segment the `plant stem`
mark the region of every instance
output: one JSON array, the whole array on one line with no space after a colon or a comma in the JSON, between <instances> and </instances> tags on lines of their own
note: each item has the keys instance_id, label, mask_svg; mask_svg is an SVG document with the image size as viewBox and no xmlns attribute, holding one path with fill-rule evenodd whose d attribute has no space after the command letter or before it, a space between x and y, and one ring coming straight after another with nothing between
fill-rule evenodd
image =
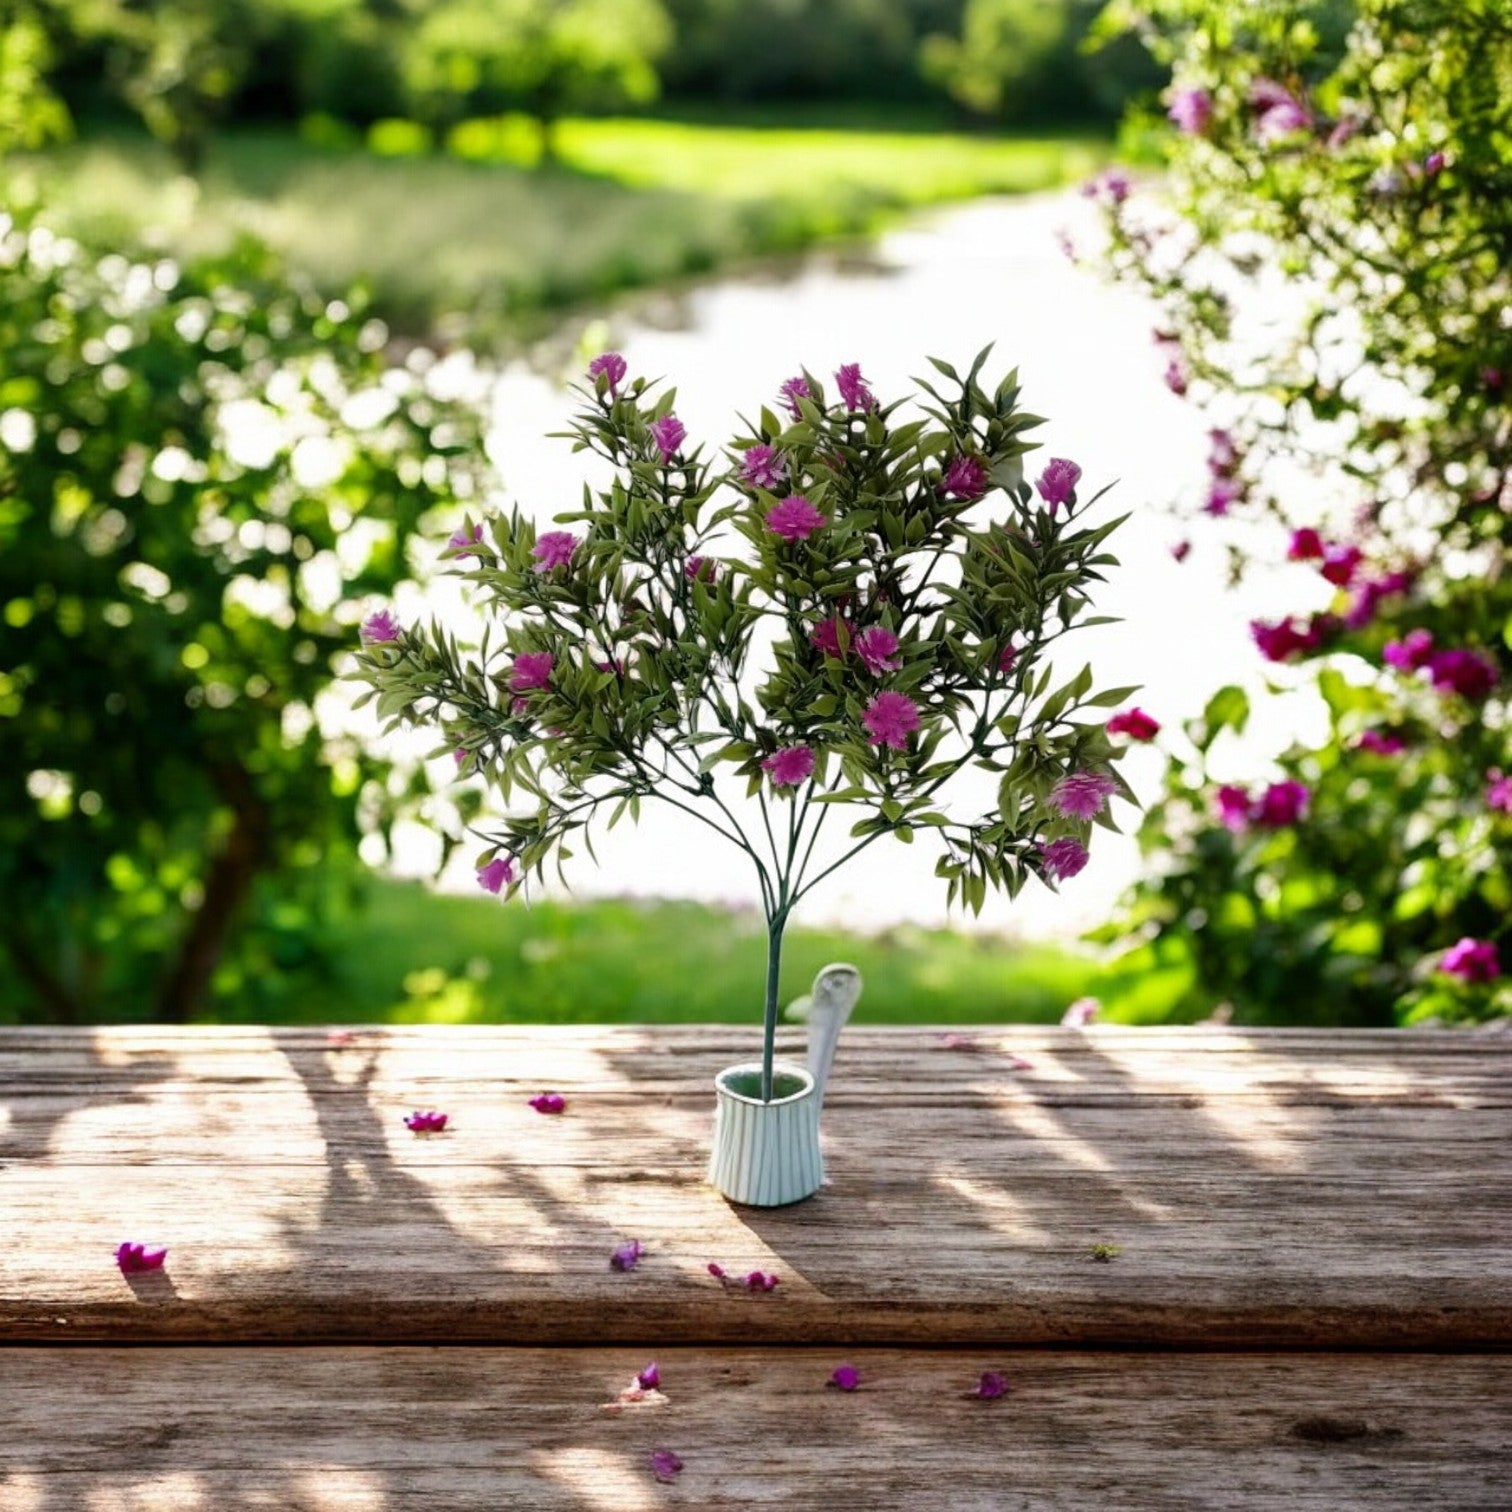
<instances>
[{"instance_id":1,"label":"plant stem","mask_svg":"<svg viewBox=\"0 0 1512 1512\"><path fill-rule=\"evenodd\" d=\"M772 1101L774 1048L777 1022L780 965L783 933L787 919L786 908L781 908L769 919L768 951L761 1090L762 1102Z\"/></svg>"}]
</instances>

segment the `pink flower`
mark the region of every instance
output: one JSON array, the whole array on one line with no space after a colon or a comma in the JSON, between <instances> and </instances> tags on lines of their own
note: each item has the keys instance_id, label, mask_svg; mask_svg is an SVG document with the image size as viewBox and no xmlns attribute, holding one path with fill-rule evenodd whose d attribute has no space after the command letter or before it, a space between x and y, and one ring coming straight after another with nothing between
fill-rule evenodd
<instances>
[{"instance_id":1,"label":"pink flower","mask_svg":"<svg viewBox=\"0 0 1512 1512\"><path fill-rule=\"evenodd\" d=\"M417 1134L439 1133L445 1130L449 1120L448 1114L432 1110L430 1111L416 1111L405 1117L404 1122L407 1128Z\"/></svg>"},{"instance_id":2,"label":"pink flower","mask_svg":"<svg viewBox=\"0 0 1512 1512\"><path fill-rule=\"evenodd\" d=\"M908 736L920 728L921 720L916 704L906 695L895 692L882 692L873 699L863 714L862 722L869 733L869 744L884 745L900 750L906 749Z\"/></svg>"},{"instance_id":3,"label":"pink flower","mask_svg":"<svg viewBox=\"0 0 1512 1512\"><path fill-rule=\"evenodd\" d=\"M637 1373L636 1380L637 1386L644 1391L658 1390L660 1386L660 1377L658 1363L653 1361Z\"/></svg>"},{"instance_id":4,"label":"pink flower","mask_svg":"<svg viewBox=\"0 0 1512 1512\"><path fill-rule=\"evenodd\" d=\"M1487 774L1486 805L1491 809L1512 815L1512 776L1504 776L1499 769L1494 769Z\"/></svg>"},{"instance_id":5,"label":"pink flower","mask_svg":"<svg viewBox=\"0 0 1512 1512\"><path fill-rule=\"evenodd\" d=\"M552 531L539 537L532 551L536 572L547 572L559 567L567 567L579 543L578 538L565 531Z\"/></svg>"},{"instance_id":6,"label":"pink flower","mask_svg":"<svg viewBox=\"0 0 1512 1512\"><path fill-rule=\"evenodd\" d=\"M721 1266L714 1262L709 1262L706 1268L709 1274L717 1280L723 1283L727 1280L727 1275Z\"/></svg>"},{"instance_id":7,"label":"pink flower","mask_svg":"<svg viewBox=\"0 0 1512 1512\"><path fill-rule=\"evenodd\" d=\"M997 668L998 672L1005 675L1012 672L1016 664L1019 653L1018 648L1006 645L1001 651L997 660Z\"/></svg>"},{"instance_id":8,"label":"pink flower","mask_svg":"<svg viewBox=\"0 0 1512 1512\"><path fill-rule=\"evenodd\" d=\"M1036 483L1036 487L1052 515L1058 506L1071 500L1083 470L1075 462L1061 458L1052 458Z\"/></svg>"},{"instance_id":9,"label":"pink flower","mask_svg":"<svg viewBox=\"0 0 1512 1512\"><path fill-rule=\"evenodd\" d=\"M1130 182L1127 175L1120 170L1112 169L1087 181L1083 186L1081 191L1084 197L1093 199L1105 198L1112 204L1119 205L1126 201L1130 192Z\"/></svg>"},{"instance_id":10,"label":"pink flower","mask_svg":"<svg viewBox=\"0 0 1512 1512\"><path fill-rule=\"evenodd\" d=\"M1106 775L1089 772L1068 774L1059 782L1050 795L1050 803L1063 815L1089 821L1102 811L1108 797L1117 791L1117 784Z\"/></svg>"},{"instance_id":11,"label":"pink flower","mask_svg":"<svg viewBox=\"0 0 1512 1512\"><path fill-rule=\"evenodd\" d=\"M1094 1022L1101 1015L1102 1005L1096 997L1083 997L1072 1002L1065 1011L1060 1022L1063 1027L1083 1028Z\"/></svg>"},{"instance_id":12,"label":"pink flower","mask_svg":"<svg viewBox=\"0 0 1512 1512\"><path fill-rule=\"evenodd\" d=\"M393 643L399 639L402 628L394 614L388 610L380 610L369 616L360 626L360 636L363 641L369 643Z\"/></svg>"},{"instance_id":13,"label":"pink flower","mask_svg":"<svg viewBox=\"0 0 1512 1512\"><path fill-rule=\"evenodd\" d=\"M1200 87L1184 87L1174 90L1168 107L1167 116L1181 132L1191 135L1205 135L1213 118L1213 100L1208 90Z\"/></svg>"},{"instance_id":14,"label":"pink flower","mask_svg":"<svg viewBox=\"0 0 1512 1512\"><path fill-rule=\"evenodd\" d=\"M674 416L670 414L650 424L649 430L651 438L661 453L661 458L664 465L670 462L671 458L680 448L686 438L686 430L682 423Z\"/></svg>"},{"instance_id":15,"label":"pink flower","mask_svg":"<svg viewBox=\"0 0 1512 1512\"><path fill-rule=\"evenodd\" d=\"M1471 937L1464 937L1443 953L1438 969L1441 973L1458 977L1467 982L1488 982L1498 977L1501 971L1498 948L1494 942L1477 940Z\"/></svg>"},{"instance_id":16,"label":"pink flower","mask_svg":"<svg viewBox=\"0 0 1512 1512\"><path fill-rule=\"evenodd\" d=\"M1251 84L1250 103L1257 113L1255 129L1258 140L1267 145L1294 133L1311 129L1313 125L1312 115L1285 87L1274 81L1261 78Z\"/></svg>"},{"instance_id":17,"label":"pink flower","mask_svg":"<svg viewBox=\"0 0 1512 1512\"><path fill-rule=\"evenodd\" d=\"M885 672L898 670L901 665L898 640L891 630L881 625L868 627L856 636L854 645L857 655L872 675L879 676Z\"/></svg>"},{"instance_id":18,"label":"pink flower","mask_svg":"<svg viewBox=\"0 0 1512 1512\"><path fill-rule=\"evenodd\" d=\"M1005 1377L998 1372L988 1371L982 1373L977 1387L965 1395L985 1401L996 1400L1006 1395L1010 1389Z\"/></svg>"},{"instance_id":19,"label":"pink flower","mask_svg":"<svg viewBox=\"0 0 1512 1512\"><path fill-rule=\"evenodd\" d=\"M1251 799L1246 789L1232 784L1219 787L1215 796L1219 817L1224 826L1237 834L1247 828L1251 818Z\"/></svg>"},{"instance_id":20,"label":"pink flower","mask_svg":"<svg viewBox=\"0 0 1512 1512\"><path fill-rule=\"evenodd\" d=\"M1427 664L1433 686L1441 692L1454 692L1467 699L1480 699L1486 697L1496 685L1499 673L1496 663L1480 652L1463 648L1451 648L1434 654Z\"/></svg>"},{"instance_id":21,"label":"pink flower","mask_svg":"<svg viewBox=\"0 0 1512 1512\"><path fill-rule=\"evenodd\" d=\"M1086 848L1074 838L1065 837L1040 845L1040 852L1045 869L1053 880L1062 881L1075 876L1086 866L1089 858Z\"/></svg>"},{"instance_id":22,"label":"pink flower","mask_svg":"<svg viewBox=\"0 0 1512 1512\"><path fill-rule=\"evenodd\" d=\"M567 1104L565 1097L558 1093L545 1093L539 1094L528 1101L528 1105L540 1114L549 1115L560 1115L566 1110Z\"/></svg>"},{"instance_id":23,"label":"pink flower","mask_svg":"<svg viewBox=\"0 0 1512 1512\"><path fill-rule=\"evenodd\" d=\"M123 1274L138 1274L162 1269L168 1252L167 1247L152 1249L141 1243L122 1242L115 1253L116 1263Z\"/></svg>"},{"instance_id":24,"label":"pink flower","mask_svg":"<svg viewBox=\"0 0 1512 1512\"><path fill-rule=\"evenodd\" d=\"M662 1448L651 1452L648 1458L649 1465L657 1481L663 1483L672 1483L676 1477L684 1468L684 1462L673 1450Z\"/></svg>"},{"instance_id":25,"label":"pink flower","mask_svg":"<svg viewBox=\"0 0 1512 1512\"><path fill-rule=\"evenodd\" d=\"M1383 756L1393 756L1401 753L1406 747L1406 743L1401 736L1395 734L1374 729L1370 729L1363 732L1356 741L1356 749Z\"/></svg>"},{"instance_id":26,"label":"pink flower","mask_svg":"<svg viewBox=\"0 0 1512 1512\"><path fill-rule=\"evenodd\" d=\"M1251 816L1256 823L1268 828L1282 828L1296 823L1305 816L1310 796L1306 786L1292 779L1269 785L1254 807Z\"/></svg>"},{"instance_id":27,"label":"pink flower","mask_svg":"<svg viewBox=\"0 0 1512 1512\"><path fill-rule=\"evenodd\" d=\"M745 451L741 466L741 478L750 485L772 491L782 482L786 474L786 464L782 455L769 445L762 444L751 447Z\"/></svg>"},{"instance_id":28,"label":"pink flower","mask_svg":"<svg viewBox=\"0 0 1512 1512\"><path fill-rule=\"evenodd\" d=\"M769 773L774 787L795 787L810 779L815 768L815 753L809 745L797 745L779 749L761 762L762 769Z\"/></svg>"},{"instance_id":29,"label":"pink flower","mask_svg":"<svg viewBox=\"0 0 1512 1512\"><path fill-rule=\"evenodd\" d=\"M1105 729L1110 736L1125 735L1134 740L1143 742L1152 740L1161 727L1156 719L1136 707L1129 710L1119 712L1107 721Z\"/></svg>"},{"instance_id":30,"label":"pink flower","mask_svg":"<svg viewBox=\"0 0 1512 1512\"><path fill-rule=\"evenodd\" d=\"M612 1250L609 1263L612 1269L623 1272L633 1271L646 1252L645 1246L636 1238Z\"/></svg>"},{"instance_id":31,"label":"pink flower","mask_svg":"<svg viewBox=\"0 0 1512 1512\"><path fill-rule=\"evenodd\" d=\"M1239 454L1231 433L1225 429L1214 428L1209 430L1210 449L1208 461L1209 470L1215 474L1226 475L1234 471L1238 464Z\"/></svg>"},{"instance_id":32,"label":"pink flower","mask_svg":"<svg viewBox=\"0 0 1512 1512\"><path fill-rule=\"evenodd\" d=\"M620 353L609 351L596 357L588 364L588 374L592 379L606 378L608 391L612 397L617 397L617 384L626 377L627 363Z\"/></svg>"},{"instance_id":33,"label":"pink flower","mask_svg":"<svg viewBox=\"0 0 1512 1512\"><path fill-rule=\"evenodd\" d=\"M1242 499L1244 492L1244 486L1239 480L1229 477L1215 477L1211 482L1207 499L1203 507L1205 513L1212 517L1219 518L1226 516L1234 503Z\"/></svg>"},{"instance_id":34,"label":"pink flower","mask_svg":"<svg viewBox=\"0 0 1512 1512\"><path fill-rule=\"evenodd\" d=\"M1447 156L1442 150L1435 150L1428 155L1423 162L1422 169L1424 177L1430 180L1437 177L1447 165Z\"/></svg>"},{"instance_id":35,"label":"pink flower","mask_svg":"<svg viewBox=\"0 0 1512 1512\"><path fill-rule=\"evenodd\" d=\"M748 1291L759 1292L769 1292L775 1289L779 1283L779 1276L775 1273L765 1273L759 1270L754 1270L744 1277L742 1283Z\"/></svg>"},{"instance_id":36,"label":"pink flower","mask_svg":"<svg viewBox=\"0 0 1512 1512\"><path fill-rule=\"evenodd\" d=\"M812 392L806 379L800 375L788 380L782 384L779 391L794 420L800 420L802 416L799 400L813 398Z\"/></svg>"},{"instance_id":37,"label":"pink flower","mask_svg":"<svg viewBox=\"0 0 1512 1512\"><path fill-rule=\"evenodd\" d=\"M1403 640L1388 642L1382 653L1384 663L1403 673L1415 672L1428 665L1433 656L1434 641L1431 632L1421 627L1409 632Z\"/></svg>"},{"instance_id":38,"label":"pink flower","mask_svg":"<svg viewBox=\"0 0 1512 1512\"><path fill-rule=\"evenodd\" d=\"M1488 391L1499 394L1505 385L1505 374L1501 369L1491 366L1482 367L1479 376L1482 384Z\"/></svg>"},{"instance_id":39,"label":"pink flower","mask_svg":"<svg viewBox=\"0 0 1512 1512\"><path fill-rule=\"evenodd\" d=\"M683 569L684 577L691 581L697 580L711 586L716 580L718 573L718 563L715 559L697 555L690 555L684 563Z\"/></svg>"},{"instance_id":40,"label":"pink flower","mask_svg":"<svg viewBox=\"0 0 1512 1512\"><path fill-rule=\"evenodd\" d=\"M847 1392L854 1392L860 1384L860 1376L857 1368L849 1364L843 1364L835 1368L826 1384L828 1388L834 1388Z\"/></svg>"},{"instance_id":41,"label":"pink flower","mask_svg":"<svg viewBox=\"0 0 1512 1512\"><path fill-rule=\"evenodd\" d=\"M1165 384L1172 393L1179 397L1183 396L1187 393L1189 384L1187 376L1184 368L1178 359L1172 357L1168 362L1163 376Z\"/></svg>"},{"instance_id":42,"label":"pink flower","mask_svg":"<svg viewBox=\"0 0 1512 1512\"><path fill-rule=\"evenodd\" d=\"M477 552L470 549L483 542L483 528L481 524L476 524L470 533L464 528L457 531L448 539L448 548L458 551L459 559L470 555L477 556Z\"/></svg>"},{"instance_id":43,"label":"pink flower","mask_svg":"<svg viewBox=\"0 0 1512 1512\"><path fill-rule=\"evenodd\" d=\"M1351 583L1363 558L1363 554L1358 547L1351 545L1332 545L1325 548L1323 555L1323 564L1320 570L1325 579L1336 586L1345 587Z\"/></svg>"},{"instance_id":44,"label":"pink flower","mask_svg":"<svg viewBox=\"0 0 1512 1512\"><path fill-rule=\"evenodd\" d=\"M496 895L500 893L504 886L514 884L516 877L511 860L503 857L497 857L477 870L477 879L481 888Z\"/></svg>"},{"instance_id":45,"label":"pink flower","mask_svg":"<svg viewBox=\"0 0 1512 1512\"><path fill-rule=\"evenodd\" d=\"M843 364L836 372L835 379L842 399L848 411L863 411L872 408L877 402L862 377L859 363Z\"/></svg>"},{"instance_id":46,"label":"pink flower","mask_svg":"<svg viewBox=\"0 0 1512 1512\"><path fill-rule=\"evenodd\" d=\"M1309 641L1307 633L1297 628L1292 619L1289 617L1273 624L1263 621L1252 621L1250 627L1252 638L1266 659L1277 662L1284 661L1299 652L1308 648Z\"/></svg>"},{"instance_id":47,"label":"pink flower","mask_svg":"<svg viewBox=\"0 0 1512 1512\"><path fill-rule=\"evenodd\" d=\"M509 677L509 686L512 692L520 693L548 688L555 660L549 652L527 652L519 655L513 663Z\"/></svg>"},{"instance_id":48,"label":"pink flower","mask_svg":"<svg viewBox=\"0 0 1512 1512\"><path fill-rule=\"evenodd\" d=\"M1182 540L1173 544L1170 548L1170 552L1173 558L1178 564L1184 562L1191 550L1190 540Z\"/></svg>"},{"instance_id":49,"label":"pink flower","mask_svg":"<svg viewBox=\"0 0 1512 1512\"><path fill-rule=\"evenodd\" d=\"M1325 549L1319 532L1312 528L1305 527L1293 531L1286 558L1291 561L1319 560L1323 558Z\"/></svg>"},{"instance_id":50,"label":"pink flower","mask_svg":"<svg viewBox=\"0 0 1512 1512\"><path fill-rule=\"evenodd\" d=\"M976 501L985 495L990 480L988 470L980 460L972 456L963 455L954 458L945 469L939 486L942 496L969 502Z\"/></svg>"},{"instance_id":51,"label":"pink flower","mask_svg":"<svg viewBox=\"0 0 1512 1512\"><path fill-rule=\"evenodd\" d=\"M609 656L603 659L594 659L593 664L595 670L604 673L612 673L621 676L625 670L625 663L623 659L617 656Z\"/></svg>"},{"instance_id":52,"label":"pink flower","mask_svg":"<svg viewBox=\"0 0 1512 1512\"><path fill-rule=\"evenodd\" d=\"M810 504L807 498L801 495L791 495L780 502L767 512L765 519L768 529L790 541L803 540L826 524L826 518Z\"/></svg>"},{"instance_id":53,"label":"pink flower","mask_svg":"<svg viewBox=\"0 0 1512 1512\"><path fill-rule=\"evenodd\" d=\"M810 642L827 657L843 659L854 638L854 625L837 614L817 623L810 633Z\"/></svg>"}]
</instances>

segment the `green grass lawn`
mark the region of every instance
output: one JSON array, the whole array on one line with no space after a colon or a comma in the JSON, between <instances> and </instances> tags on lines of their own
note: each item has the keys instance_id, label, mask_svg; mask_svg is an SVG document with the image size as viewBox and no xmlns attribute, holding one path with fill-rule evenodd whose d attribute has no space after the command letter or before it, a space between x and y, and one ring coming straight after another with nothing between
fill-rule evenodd
<instances>
[{"instance_id":1,"label":"green grass lawn","mask_svg":"<svg viewBox=\"0 0 1512 1512\"><path fill-rule=\"evenodd\" d=\"M562 122L556 166L522 168L519 123L468 123L455 141L468 155L381 156L359 147L319 146L289 133L237 130L213 143L199 182L180 177L163 149L141 136L98 133L28 160L55 223L89 240L127 247L145 244L178 255L224 250L243 233L257 234L330 292L366 279L383 313L400 329L487 337L544 311L872 231L903 210L954 199L1048 188L1085 176L1107 154L1108 144L1087 138L1013 139L926 131L598 119Z\"/></svg>"},{"instance_id":2,"label":"green grass lawn","mask_svg":"<svg viewBox=\"0 0 1512 1512\"><path fill-rule=\"evenodd\" d=\"M439 895L418 883L373 883L368 907L341 926L329 943L332 969L325 985L287 1000L277 1018L285 1022L760 1022L764 990L765 938L761 918L685 902L620 900L502 905L494 899ZM862 1022L967 1024L1009 1021L1055 1022L1074 998L1099 995L1111 1016L1138 1022L1165 1019L1185 984L1153 973L1126 978L1071 950L909 927L870 937L792 927L785 938L783 1001L804 994L819 968L837 959L858 965L868 984L856 1018ZM269 1015L265 1003L247 1013L249 1021Z\"/></svg>"}]
</instances>

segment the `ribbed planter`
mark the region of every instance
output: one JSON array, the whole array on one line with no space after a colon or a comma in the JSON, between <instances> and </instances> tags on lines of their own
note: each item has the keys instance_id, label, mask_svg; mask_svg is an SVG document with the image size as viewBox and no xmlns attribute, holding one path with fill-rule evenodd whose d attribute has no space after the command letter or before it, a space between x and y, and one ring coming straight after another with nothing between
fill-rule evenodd
<instances>
[{"instance_id":1,"label":"ribbed planter","mask_svg":"<svg viewBox=\"0 0 1512 1512\"><path fill-rule=\"evenodd\" d=\"M823 1184L824 1174L819 1138L819 1116L822 1104L813 1076L806 1069L786 1063L774 1066L774 1099L765 1103L760 1100L760 1063L749 1063L728 1068L715 1079L716 1101L714 1141L707 1179L732 1202L765 1208L795 1203L813 1194Z\"/></svg>"}]
</instances>

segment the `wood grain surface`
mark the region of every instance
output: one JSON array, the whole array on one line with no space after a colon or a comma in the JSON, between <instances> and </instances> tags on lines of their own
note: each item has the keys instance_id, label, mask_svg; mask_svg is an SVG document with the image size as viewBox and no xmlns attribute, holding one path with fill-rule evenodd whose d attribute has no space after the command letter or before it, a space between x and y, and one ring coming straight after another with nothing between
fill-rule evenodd
<instances>
[{"instance_id":1,"label":"wood grain surface","mask_svg":"<svg viewBox=\"0 0 1512 1512\"><path fill-rule=\"evenodd\" d=\"M442 1349L16 1349L1 1351L0 1505L7 1512L492 1512L640 1512L665 1506L863 1512L1028 1512L1032 1509L1249 1512L1506 1512L1512 1470L1512 1357L1015 1353L740 1348L660 1352L663 1401L604 1411L648 1358L626 1350ZM965 1397L986 1368L1006 1374L1012 1390L994 1403ZM852 1394L825 1388L830 1372L843 1358L859 1368L862 1386ZM670 1448L685 1467L669 1485L655 1481L648 1457Z\"/></svg>"},{"instance_id":2,"label":"wood grain surface","mask_svg":"<svg viewBox=\"0 0 1512 1512\"><path fill-rule=\"evenodd\" d=\"M755 1028L374 1029L333 1044L319 1029L0 1029L0 1341L645 1344L1109 1345L1274 1348L1506 1348L1512 1334L1512 1039L1468 1033L1004 1028L969 1033L967 1049L926 1030L848 1029L823 1117L830 1186L793 1210L734 1209L703 1183L716 1071L753 1053ZM123 1279L112 1256L122 1239L170 1246L162 1274ZM705 1270L711 1260L731 1272L776 1271L780 1287L760 1297L722 1289ZM452 1115L446 1134L421 1139L402 1125L407 1111L435 1107ZM648 1252L632 1274L610 1269L612 1249L637 1238ZM568 1097L564 1116L540 1116L526 1099L550 1089Z\"/></svg>"}]
</instances>

